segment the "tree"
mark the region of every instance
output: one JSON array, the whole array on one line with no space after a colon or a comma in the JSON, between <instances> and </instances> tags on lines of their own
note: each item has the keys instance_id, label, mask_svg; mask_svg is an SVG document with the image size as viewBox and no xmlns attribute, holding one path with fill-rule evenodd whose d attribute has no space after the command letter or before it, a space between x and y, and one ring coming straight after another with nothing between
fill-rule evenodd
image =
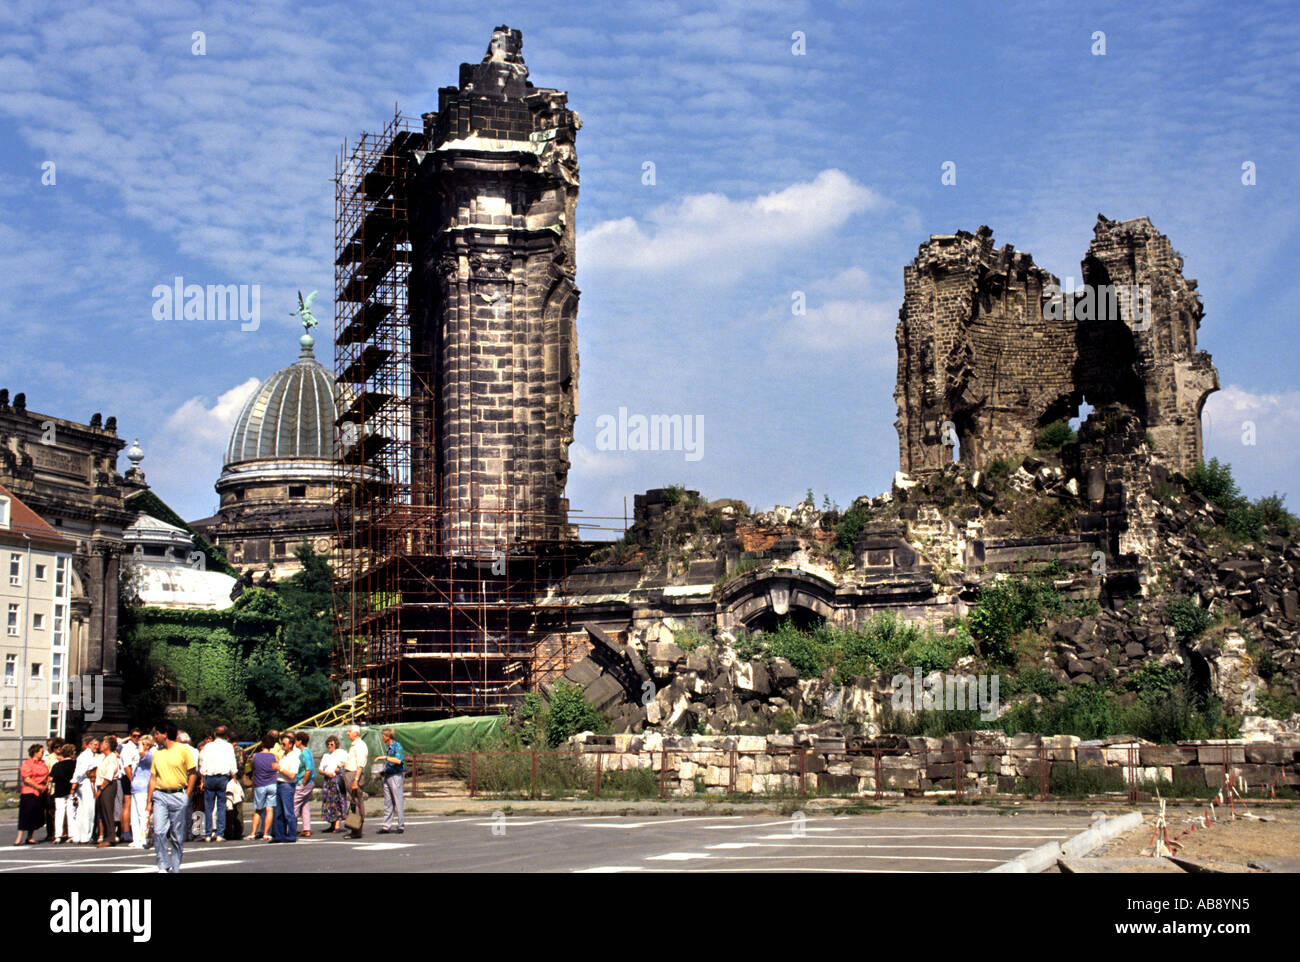
<instances>
[{"instance_id":1,"label":"tree","mask_svg":"<svg viewBox=\"0 0 1300 962\"><path fill-rule=\"evenodd\" d=\"M276 637L263 639L249 658L249 693L264 724L271 727L284 726L328 708L332 701L330 668L333 639L332 620L333 573L327 559L304 541L294 552L303 569L279 585L274 598L280 627ZM258 606L266 602L253 600Z\"/></svg>"}]
</instances>

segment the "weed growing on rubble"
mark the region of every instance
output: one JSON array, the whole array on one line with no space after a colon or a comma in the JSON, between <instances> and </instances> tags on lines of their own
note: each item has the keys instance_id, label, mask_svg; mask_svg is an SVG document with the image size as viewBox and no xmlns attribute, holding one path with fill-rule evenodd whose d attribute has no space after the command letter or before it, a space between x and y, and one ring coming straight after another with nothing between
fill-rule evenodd
<instances>
[{"instance_id":1,"label":"weed growing on rubble","mask_svg":"<svg viewBox=\"0 0 1300 962\"><path fill-rule=\"evenodd\" d=\"M1021 578L999 580L981 587L976 605L970 611L968 620L971 634L978 643L980 654L993 664L1010 664L1015 657L1011 643L1012 637L1023 631L1040 627L1048 616L1062 611L1066 603L1050 582L1040 579Z\"/></svg>"},{"instance_id":2,"label":"weed growing on rubble","mask_svg":"<svg viewBox=\"0 0 1300 962\"><path fill-rule=\"evenodd\" d=\"M854 628L821 625L811 630L802 630L787 620L774 631L746 635L737 641L737 651L743 644L746 657L779 657L787 659L802 678L816 678L831 670L837 684L849 684L854 677L898 674L919 666L925 673L951 670L959 658L973 652L974 645L965 627L958 627L952 636L908 623L889 614L878 614L862 625Z\"/></svg>"}]
</instances>

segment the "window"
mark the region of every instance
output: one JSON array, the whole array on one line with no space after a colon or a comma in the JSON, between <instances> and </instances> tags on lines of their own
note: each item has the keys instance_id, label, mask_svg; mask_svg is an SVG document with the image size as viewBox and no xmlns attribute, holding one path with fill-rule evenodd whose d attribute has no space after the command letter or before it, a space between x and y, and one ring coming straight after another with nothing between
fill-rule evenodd
<instances>
[{"instance_id":1,"label":"window","mask_svg":"<svg viewBox=\"0 0 1300 962\"><path fill-rule=\"evenodd\" d=\"M17 603L9 603L7 615L7 634L10 636L18 636L19 632L20 616L20 605Z\"/></svg>"},{"instance_id":2,"label":"window","mask_svg":"<svg viewBox=\"0 0 1300 962\"><path fill-rule=\"evenodd\" d=\"M22 555L17 553L10 553L9 582L11 586L21 586L21 571Z\"/></svg>"},{"instance_id":3,"label":"window","mask_svg":"<svg viewBox=\"0 0 1300 962\"><path fill-rule=\"evenodd\" d=\"M166 693L169 705L183 705L187 704L186 692L170 682L166 682Z\"/></svg>"},{"instance_id":4,"label":"window","mask_svg":"<svg viewBox=\"0 0 1300 962\"><path fill-rule=\"evenodd\" d=\"M10 523L10 501L6 498L0 497L0 527L9 527Z\"/></svg>"},{"instance_id":5,"label":"window","mask_svg":"<svg viewBox=\"0 0 1300 962\"><path fill-rule=\"evenodd\" d=\"M4 685L7 687L16 687L16 672L17 654L5 654L4 677Z\"/></svg>"},{"instance_id":6,"label":"window","mask_svg":"<svg viewBox=\"0 0 1300 962\"><path fill-rule=\"evenodd\" d=\"M68 566L68 557L61 556L56 559L55 590L55 598L66 598L67 590Z\"/></svg>"},{"instance_id":7,"label":"window","mask_svg":"<svg viewBox=\"0 0 1300 962\"><path fill-rule=\"evenodd\" d=\"M0 730L9 731L14 730L14 712L12 706L4 706L0 718Z\"/></svg>"},{"instance_id":8,"label":"window","mask_svg":"<svg viewBox=\"0 0 1300 962\"><path fill-rule=\"evenodd\" d=\"M34 567L34 579L38 581L43 581L47 580L47 564L36 564Z\"/></svg>"},{"instance_id":9,"label":"window","mask_svg":"<svg viewBox=\"0 0 1300 962\"><path fill-rule=\"evenodd\" d=\"M60 708L56 707L50 709L49 731L47 736L51 738L58 737L62 737L62 726L60 722L60 716L61 712Z\"/></svg>"},{"instance_id":10,"label":"window","mask_svg":"<svg viewBox=\"0 0 1300 962\"><path fill-rule=\"evenodd\" d=\"M306 498L306 485L288 485L288 494L290 498Z\"/></svg>"},{"instance_id":11,"label":"window","mask_svg":"<svg viewBox=\"0 0 1300 962\"><path fill-rule=\"evenodd\" d=\"M62 660L63 654L56 652L52 655L51 678L51 690L50 694L52 699L61 699L62 695L62 670L63 664Z\"/></svg>"},{"instance_id":12,"label":"window","mask_svg":"<svg viewBox=\"0 0 1300 962\"><path fill-rule=\"evenodd\" d=\"M33 613L33 619L32 626L34 630L44 630L44 621L45 615L42 613Z\"/></svg>"},{"instance_id":13,"label":"window","mask_svg":"<svg viewBox=\"0 0 1300 962\"><path fill-rule=\"evenodd\" d=\"M64 635L66 614L65 612L66 606L59 604L54 605L52 645L56 647L60 647L64 645Z\"/></svg>"},{"instance_id":14,"label":"window","mask_svg":"<svg viewBox=\"0 0 1300 962\"><path fill-rule=\"evenodd\" d=\"M38 680L42 677L42 663L38 662L31 662L31 679Z\"/></svg>"}]
</instances>

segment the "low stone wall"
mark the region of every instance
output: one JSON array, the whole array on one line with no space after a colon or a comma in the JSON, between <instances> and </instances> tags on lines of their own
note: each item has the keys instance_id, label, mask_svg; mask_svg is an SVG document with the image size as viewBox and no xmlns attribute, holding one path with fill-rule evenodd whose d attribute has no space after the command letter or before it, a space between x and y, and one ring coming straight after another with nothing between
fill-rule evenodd
<instances>
[{"instance_id":1,"label":"low stone wall","mask_svg":"<svg viewBox=\"0 0 1300 962\"><path fill-rule=\"evenodd\" d=\"M1225 754L1229 771L1248 789L1300 785L1300 737L1293 735L1156 745L1125 735L1090 741L1073 736L1008 735L997 731L960 732L942 738L844 735L826 727L778 736L666 736L659 733L599 735L584 732L570 740L586 764L606 774L641 769L654 771L668 795L715 794L874 794L880 792L911 794L956 792L959 769L964 792L982 794L1015 792L1018 780L1038 786L1045 765L1050 778L1088 771L1104 773L1120 791L1135 767L1138 781L1150 786L1160 782L1215 788L1223 785Z\"/></svg>"}]
</instances>

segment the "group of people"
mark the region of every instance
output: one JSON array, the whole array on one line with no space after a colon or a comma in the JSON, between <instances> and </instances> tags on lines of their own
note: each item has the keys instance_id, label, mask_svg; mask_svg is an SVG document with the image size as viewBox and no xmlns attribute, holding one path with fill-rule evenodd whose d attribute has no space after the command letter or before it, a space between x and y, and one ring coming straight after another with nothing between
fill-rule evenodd
<instances>
[{"instance_id":1,"label":"group of people","mask_svg":"<svg viewBox=\"0 0 1300 962\"><path fill-rule=\"evenodd\" d=\"M112 735L83 737L81 754L59 738L31 746L19 772L21 787L17 845L36 843L35 832L45 826L45 841L106 847L123 843L136 848L154 847L159 872L178 872L184 841L193 839L193 811L202 809L202 841L211 843L242 839L288 843L312 835L311 802L319 774L323 793L322 815L328 834L347 830L349 838L361 838L365 819L365 791L368 751L358 726L348 728L346 751L332 734L326 741L326 751L318 761L309 747L309 734L271 731L245 751L222 725L193 745L188 734L167 723L148 735L135 728L123 739ZM404 832L404 751L390 727L381 732L385 818L380 834ZM245 788L253 792L251 834L244 836Z\"/></svg>"}]
</instances>

